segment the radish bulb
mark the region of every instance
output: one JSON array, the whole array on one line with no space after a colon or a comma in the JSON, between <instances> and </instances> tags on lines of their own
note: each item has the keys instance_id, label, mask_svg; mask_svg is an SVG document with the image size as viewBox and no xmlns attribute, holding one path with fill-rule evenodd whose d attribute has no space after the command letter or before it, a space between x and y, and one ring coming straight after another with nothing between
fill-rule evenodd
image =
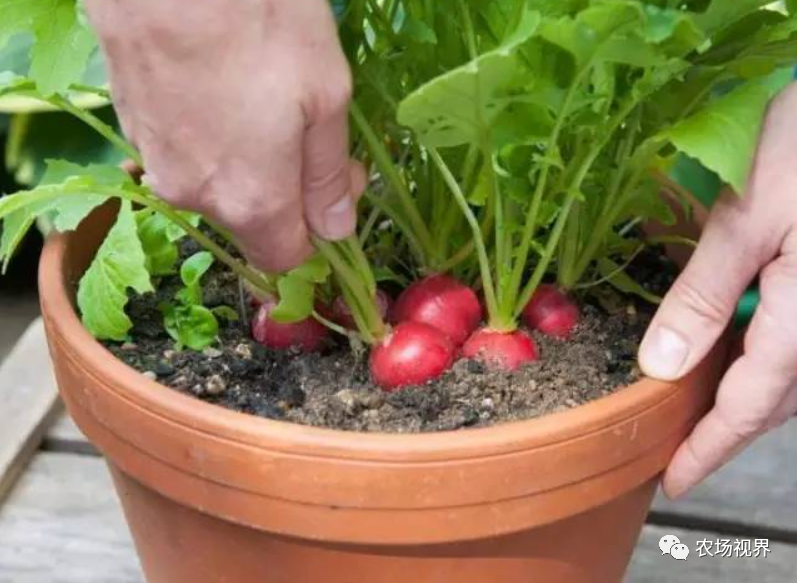
<instances>
[{"instance_id":1,"label":"radish bulb","mask_svg":"<svg viewBox=\"0 0 797 583\"><path fill-rule=\"evenodd\" d=\"M357 326L351 310L343 297L344 296L340 296L333 302L331 320L350 330L356 330ZM380 289L378 289L376 294L375 301L377 309L381 318L386 319L393 305L393 300L387 293Z\"/></svg>"},{"instance_id":2,"label":"radish bulb","mask_svg":"<svg viewBox=\"0 0 797 583\"><path fill-rule=\"evenodd\" d=\"M497 332L484 328L472 335L463 346L462 351L463 356L480 361L490 367L510 371L517 370L520 366L538 360L538 351L532 338L524 332L520 331L509 333Z\"/></svg>"},{"instance_id":3,"label":"radish bulb","mask_svg":"<svg viewBox=\"0 0 797 583\"><path fill-rule=\"evenodd\" d=\"M523 320L529 328L536 329L550 336L565 339L570 336L579 319L579 310L577 306L571 299L555 286L551 285L540 285L523 311Z\"/></svg>"},{"instance_id":4,"label":"radish bulb","mask_svg":"<svg viewBox=\"0 0 797 583\"><path fill-rule=\"evenodd\" d=\"M294 348L306 353L318 350L322 347L329 334L328 329L315 319L311 317L301 321L292 323L283 323L275 321L270 315L278 303L272 298L268 298L260 305L255 316L252 321L252 337L259 343L269 348L277 350L285 350Z\"/></svg>"},{"instance_id":5,"label":"radish bulb","mask_svg":"<svg viewBox=\"0 0 797 583\"><path fill-rule=\"evenodd\" d=\"M451 367L455 358L455 348L446 335L431 326L422 323L409 321L398 324L371 352L370 363L371 372L376 383L386 391L392 391L408 385L419 385L438 377Z\"/></svg>"},{"instance_id":6,"label":"radish bulb","mask_svg":"<svg viewBox=\"0 0 797 583\"><path fill-rule=\"evenodd\" d=\"M447 275L433 275L412 284L400 295L394 307L392 316L395 322L420 322L431 326L443 332L457 346L461 346L478 326L482 318L482 308L478 298L474 291L457 280Z\"/></svg>"}]
</instances>

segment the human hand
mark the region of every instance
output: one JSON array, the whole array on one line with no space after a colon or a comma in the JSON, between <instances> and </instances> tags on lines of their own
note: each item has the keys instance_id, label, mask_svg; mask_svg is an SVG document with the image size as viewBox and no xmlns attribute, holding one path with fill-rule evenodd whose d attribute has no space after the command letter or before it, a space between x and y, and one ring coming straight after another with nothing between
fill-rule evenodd
<instances>
[{"instance_id":1,"label":"human hand","mask_svg":"<svg viewBox=\"0 0 797 583\"><path fill-rule=\"evenodd\" d=\"M745 336L743 353L730 367L720 385L713 409L703 418L676 453L665 474L663 486L668 497L679 497L729 460L760 435L788 421L797 411L797 168L794 158L797 152L797 85L793 85L778 97L770 107L746 194L741 197L725 192L712 210L694 255L666 297L650 327L640 349L640 366L647 375L665 380L676 380L691 371L708 353L732 319L739 297L759 273L761 301Z\"/></svg>"},{"instance_id":2,"label":"human hand","mask_svg":"<svg viewBox=\"0 0 797 583\"><path fill-rule=\"evenodd\" d=\"M277 0L209 0L187 4L178 0L87 0L88 12L97 30L109 64L112 88L123 130L140 151L146 165L146 180L163 199L180 208L199 212L231 231L249 261L267 271L281 271L295 266L311 254L310 231L325 239L342 239L355 229L356 201L365 186L365 172L348 156L348 108L351 91L351 74L338 40L334 19L326 0L281 1Z\"/></svg>"}]
</instances>

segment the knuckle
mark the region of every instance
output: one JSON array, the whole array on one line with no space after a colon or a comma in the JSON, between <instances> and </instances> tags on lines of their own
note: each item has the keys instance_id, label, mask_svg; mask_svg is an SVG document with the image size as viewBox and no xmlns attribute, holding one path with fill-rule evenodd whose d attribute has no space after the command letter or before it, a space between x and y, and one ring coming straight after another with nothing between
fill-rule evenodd
<instances>
[{"instance_id":1,"label":"knuckle","mask_svg":"<svg viewBox=\"0 0 797 583\"><path fill-rule=\"evenodd\" d=\"M304 186L306 191L311 195L318 193L328 194L330 198L337 198L344 195L349 176L348 169L345 164L337 164L323 173L311 173L307 178ZM314 207L309 210L315 210Z\"/></svg>"},{"instance_id":2,"label":"knuckle","mask_svg":"<svg viewBox=\"0 0 797 583\"><path fill-rule=\"evenodd\" d=\"M741 414L735 414L727 413L722 409L718 407L718 418L724 429L735 441L741 443L749 440L765 432L770 421L770 416L768 412L760 411L753 409L749 409L745 412Z\"/></svg>"},{"instance_id":3,"label":"knuckle","mask_svg":"<svg viewBox=\"0 0 797 583\"><path fill-rule=\"evenodd\" d=\"M692 312L700 318L711 324L719 324L724 325L727 321L729 317L729 311L724 301L713 292L707 291L688 277L681 277L676 280L672 287L671 292L676 297Z\"/></svg>"},{"instance_id":4,"label":"knuckle","mask_svg":"<svg viewBox=\"0 0 797 583\"><path fill-rule=\"evenodd\" d=\"M325 119L345 113L353 95L353 86L352 75L347 66L326 76L320 86L316 88L311 99L311 113L318 119Z\"/></svg>"}]
</instances>

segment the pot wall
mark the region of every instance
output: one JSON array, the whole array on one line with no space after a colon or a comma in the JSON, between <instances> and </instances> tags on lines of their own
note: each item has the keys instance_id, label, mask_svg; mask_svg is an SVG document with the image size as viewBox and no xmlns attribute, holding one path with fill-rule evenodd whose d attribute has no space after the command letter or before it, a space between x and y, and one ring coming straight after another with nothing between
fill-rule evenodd
<instances>
[{"instance_id":1,"label":"pot wall","mask_svg":"<svg viewBox=\"0 0 797 583\"><path fill-rule=\"evenodd\" d=\"M215 582L392 582L411 576L420 581L612 583L620 579L648 508L657 477L682 439L711 403L726 354L723 344L689 377L675 384L646 380L586 406L539 419L480 429L429 435L365 435L298 426L241 415L168 390L119 362L83 329L72 306L75 284L109 225L109 208L82 225L77 234L51 239L42 258L40 289L43 311L60 390L76 423L108 458L150 583Z\"/></svg>"}]
</instances>

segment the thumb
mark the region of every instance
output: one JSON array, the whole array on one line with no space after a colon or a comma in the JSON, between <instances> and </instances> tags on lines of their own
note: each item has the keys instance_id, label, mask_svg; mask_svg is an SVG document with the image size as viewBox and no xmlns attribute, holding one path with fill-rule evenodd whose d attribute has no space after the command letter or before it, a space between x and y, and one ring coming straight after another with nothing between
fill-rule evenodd
<instances>
[{"instance_id":1,"label":"thumb","mask_svg":"<svg viewBox=\"0 0 797 583\"><path fill-rule=\"evenodd\" d=\"M640 347L639 364L646 375L663 380L675 380L687 374L707 355L732 318L738 301L744 291L773 253L761 243L757 243L753 234L763 232L755 227L750 205L746 197L741 198L728 191L716 203L709 217L697 248L685 269L673 285L654 318Z\"/></svg>"},{"instance_id":2,"label":"thumb","mask_svg":"<svg viewBox=\"0 0 797 583\"><path fill-rule=\"evenodd\" d=\"M338 240L346 237L354 231L356 224L356 203L360 193L355 191L362 187L361 180L354 176L355 170L350 162L348 151L348 122L347 101L334 109L332 114L309 125L305 134L303 169L303 195L306 220L312 231L321 237L330 240Z\"/></svg>"}]
</instances>

